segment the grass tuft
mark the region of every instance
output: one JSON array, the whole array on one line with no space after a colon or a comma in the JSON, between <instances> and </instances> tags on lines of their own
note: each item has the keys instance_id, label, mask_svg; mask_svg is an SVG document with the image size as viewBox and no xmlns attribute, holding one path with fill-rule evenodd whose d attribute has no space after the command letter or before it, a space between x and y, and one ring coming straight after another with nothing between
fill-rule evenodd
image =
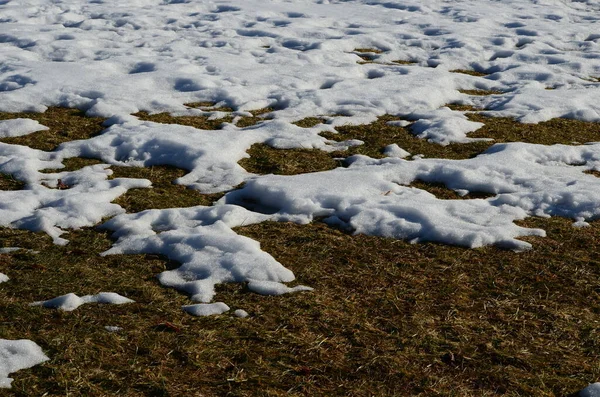
<instances>
[{"instance_id":1,"label":"grass tuft","mask_svg":"<svg viewBox=\"0 0 600 397\"><path fill-rule=\"evenodd\" d=\"M323 151L316 149L275 149L265 144L254 144L247 152L251 157L242 159L239 163L243 168L250 172L258 174L269 174L288 175L329 170L342 165L329 154Z\"/></svg>"},{"instance_id":2,"label":"grass tuft","mask_svg":"<svg viewBox=\"0 0 600 397\"><path fill-rule=\"evenodd\" d=\"M19 180L15 179L10 175L0 173L0 191L17 190L21 190L24 188L25 184Z\"/></svg>"},{"instance_id":3,"label":"grass tuft","mask_svg":"<svg viewBox=\"0 0 600 397\"><path fill-rule=\"evenodd\" d=\"M413 65L417 63L416 61L408 60L395 60L391 63L402 65Z\"/></svg>"},{"instance_id":4,"label":"grass tuft","mask_svg":"<svg viewBox=\"0 0 600 397\"><path fill-rule=\"evenodd\" d=\"M464 69L457 69L453 70L450 70L450 72L455 73L465 74L477 77L483 77L489 75L488 73L481 72L472 70Z\"/></svg>"},{"instance_id":5,"label":"grass tuft","mask_svg":"<svg viewBox=\"0 0 600 397\"><path fill-rule=\"evenodd\" d=\"M466 199L483 199L495 196L492 194L481 192L469 192L468 194L461 196L455 191L446 187L444 183L431 182L427 182L420 180L416 180L411 182L410 186L426 191L434 195L439 199L449 200Z\"/></svg>"},{"instance_id":6,"label":"grass tuft","mask_svg":"<svg viewBox=\"0 0 600 397\"><path fill-rule=\"evenodd\" d=\"M503 94L503 92L502 91L494 90L482 90L476 89L478 90L459 90L459 93L460 92L467 95L478 96L483 96L496 95Z\"/></svg>"}]
</instances>

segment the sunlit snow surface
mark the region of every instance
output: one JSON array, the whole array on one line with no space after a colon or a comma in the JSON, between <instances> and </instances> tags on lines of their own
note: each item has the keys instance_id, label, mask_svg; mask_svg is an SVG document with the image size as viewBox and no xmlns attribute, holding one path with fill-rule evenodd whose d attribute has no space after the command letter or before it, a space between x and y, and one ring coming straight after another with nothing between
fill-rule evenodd
<instances>
[{"instance_id":1,"label":"sunlit snow surface","mask_svg":"<svg viewBox=\"0 0 600 397\"><path fill-rule=\"evenodd\" d=\"M566 216L581 226L600 215L600 179L583 172L600 169L600 144L573 146L546 146L516 143L496 145L471 160L409 159L410 154L396 145L387 146L383 161L355 155L348 168L294 176L251 175L238 164L252 145L260 142L276 148L311 148L333 152L361 142L332 142L318 134L340 125L368 123L387 113L415 121L412 129L419 137L443 144L472 141L466 134L482 126L443 106L451 102L476 105L497 116L508 116L530 123L561 117L600 122L600 33L600 7L595 1L377 0L336 1L318 0L276 1L263 0L207 1L194 0L76 1L9 0L0 2L0 112L43 111L49 106L77 107L95 115L109 118L105 132L88 140L67 142L52 153L0 142L0 172L25 182L25 191L0 191L0 225L47 232L57 244L68 244L61 236L64 230L96 225L103 219L113 217L102 226L115 232L116 242L105 254L159 253L181 263L181 267L159 274L161 283L187 293L196 304L183 308L196 316L224 312L228 305L206 306L214 299L216 283L247 282L250 290L273 295L306 290L310 287L285 285L295 279L293 273L260 248L259 243L235 233L232 228L271 220L307 223L318 217L347 231L419 241L434 241L473 247L494 244L517 250L531 247L518 237L544 234L543 230L518 227L513 221L530 216ZM176 182L206 193L230 192L213 207L154 210L130 215L112 201L132 188L150 188L148 180L121 178L109 180L108 165L89 166L76 171L61 171L63 159L79 156L99 158L106 163L127 166L173 165L190 171ZM202 131L190 127L147 122L130 115L142 111L223 117L222 112L187 108L184 103L211 101L234 109L234 116L248 115L247 111L267 107L274 109L262 123L241 129L233 121L218 131ZM441 183L461 193L471 191L492 193L490 199L444 200L408 185L415 180ZM31 120L0 121L0 137L19 136L46 128ZM303 129L291 123L313 116L326 116L326 124ZM362 63L356 49L379 49L372 63ZM503 94L475 97L458 92L471 89L494 90ZM74 294L61 297L70 309L84 302ZM485 78L450 72L458 68L489 73ZM411 65L397 64L396 60L413 61Z\"/></svg>"},{"instance_id":2,"label":"sunlit snow surface","mask_svg":"<svg viewBox=\"0 0 600 397\"><path fill-rule=\"evenodd\" d=\"M8 377L8 375L21 369L29 368L48 360L38 345L31 341L27 340L12 340L0 339L0 388L10 388L13 379Z\"/></svg>"}]
</instances>

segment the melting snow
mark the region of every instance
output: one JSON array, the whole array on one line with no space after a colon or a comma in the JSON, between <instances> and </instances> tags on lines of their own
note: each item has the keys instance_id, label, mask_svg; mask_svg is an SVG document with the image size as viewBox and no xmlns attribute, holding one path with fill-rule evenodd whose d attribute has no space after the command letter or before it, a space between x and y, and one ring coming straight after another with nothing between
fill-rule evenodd
<instances>
[{"instance_id":1,"label":"melting snow","mask_svg":"<svg viewBox=\"0 0 600 397\"><path fill-rule=\"evenodd\" d=\"M25 135L35 132L44 130L48 130L48 127L43 126L38 122L34 120L28 119L17 118L8 120L0 121L0 138L13 137Z\"/></svg>"},{"instance_id":2,"label":"melting snow","mask_svg":"<svg viewBox=\"0 0 600 397\"><path fill-rule=\"evenodd\" d=\"M0 339L0 388L10 388L13 379L8 377L9 374L19 370L32 367L45 361L49 360L38 345L31 341L27 340L12 340Z\"/></svg>"},{"instance_id":3,"label":"melting snow","mask_svg":"<svg viewBox=\"0 0 600 397\"><path fill-rule=\"evenodd\" d=\"M87 303L116 304L120 304L133 303L134 301L113 292L102 292L95 295L87 295L80 297L73 293L69 293L49 300L35 302L30 305L35 306L41 306L47 308L54 308L66 311L72 311L76 309L80 306Z\"/></svg>"},{"instance_id":4,"label":"melting snow","mask_svg":"<svg viewBox=\"0 0 600 397\"><path fill-rule=\"evenodd\" d=\"M207 316L221 314L230 310L229 306L222 302L217 302L215 303L203 303L191 305L186 305L182 307L184 311L192 315L197 316Z\"/></svg>"},{"instance_id":5,"label":"melting snow","mask_svg":"<svg viewBox=\"0 0 600 397\"><path fill-rule=\"evenodd\" d=\"M263 294L277 294L310 289L286 286L295 276L251 239L237 235L231 228L270 220L306 223L318 217L352 232L478 247L492 243L516 250L530 248L519 236L544 235L544 230L517 227L513 221L530 216L562 216L572 218L579 227L600 216L600 181L583 171L600 171L600 144L573 146L554 145L497 144L483 154L468 160L422 159L390 144L381 160L356 155L348 168L295 176L252 175L238 164L252 144L261 143L277 148L311 148L334 152L362 142L354 141L335 143L318 134L341 125L368 123L387 113L403 118L391 125L410 128L415 135L442 144L473 141L467 134L483 125L443 106L451 102L479 107L491 115L513 117L523 122L534 123L558 117L600 122L600 36L596 33L600 8L595 1L523 1L309 0L289 2L256 0L209 2L148 0L62 1L0 1L0 112L43 111L49 106L76 107L108 119L104 133L87 140L67 142L52 153L0 142L0 171L26 183L23 191L0 191L0 226L48 232L56 244L67 244L63 231L89 226L112 217L103 227L113 230L118 240L105 254L159 253L181 263L181 267L158 275L162 284L181 290L203 304L184 307L194 315L224 311L226 304L205 305L214 298L216 283L247 282L250 289ZM173 165L190 171L175 182L208 193L228 191L245 182L212 207L157 210L128 214L113 201L129 189L151 187L148 180L121 178L109 180L108 164L127 166ZM218 131L204 131L189 127L143 122L130 115L141 110L222 118L226 112L187 108L184 103L211 101L234 109L234 119ZM441 183L463 195L473 191L493 194L486 200L440 200L429 193L409 186L415 180ZM37 304L71 310L87 302L124 303L117 294L80 297L70 294ZM0 122L0 137L15 137L47 128L32 120L17 119ZM38 363L43 355L24 342L24 363L0 362L0 375ZM76 156L100 158L107 163L63 172L63 160ZM261 123L244 129L235 123L251 109L272 107ZM300 128L292 123L309 116L323 116L326 122L311 128ZM495 90L502 94L479 96L465 95L461 90ZM455 73L456 68L486 72L484 77Z\"/></svg>"}]
</instances>

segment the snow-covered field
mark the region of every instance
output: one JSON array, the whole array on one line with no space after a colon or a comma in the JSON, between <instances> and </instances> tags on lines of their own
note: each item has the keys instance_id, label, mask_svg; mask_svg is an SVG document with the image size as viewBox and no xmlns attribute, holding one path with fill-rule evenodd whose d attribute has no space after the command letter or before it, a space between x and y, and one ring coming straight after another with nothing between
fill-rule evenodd
<instances>
[{"instance_id":1,"label":"snow-covered field","mask_svg":"<svg viewBox=\"0 0 600 397\"><path fill-rule=\"evenodd\" d=\"M45 231L59 244L69 244L61 235L66 230L102 224L119 239L105 254L158 253L182 264L179 268L159 274L160 283L189 294L194 304L182 309L195 316L229 311L225 301L213 303L216 283L247 282L251 291L273 295L310 290L310 286L286 286L295 276L255 242L232 231L234 227L272 220L308 223L315 218L357 233L476 247L492 244L519 251L530 248L519 236L544 236L544 230L523 228L512 222L531 216L570 217L579 228L600 215L600 180L584 171L600 171L600 143L548 146L520 143L498 144L474 159L456 160L425 158L391 146L385 159L356 156L348 159L348 168L292 176L252 175L238 164L252 145L260 142L279 149L312 148L330 152L358 145L360 141L333 142L318 134L342 125L370 123L386 113L411 121L414 134L442 145L472 142L467 134L483 126L444 106L454 102L485 109L484 114L512 117L524 123L536 123L558 117L600 122L600 5L594 0L444 0L413 1L409 0L234 0L226 1L174 0L90 1L0 0L0 112L44 111L49 106L75 107L108 119L105 132L90 139L65 143L52 153L0 142L0 171L26 183L23 191L0 191L0 226ZM205 193L228 192L215 206L151 210L131 215L113 201L131 188L152 188L149 180L121 178L109 179L108 165L89 166L76 171L61 172L62 160L76 156L98 158L108 164L138 167L165 164L190 170L175 182ZM273 107L260 124L244 128L236 126L237 117L216 132L143 121L130 114L142 111L222 118L225 112L186 107L193 102L210 102L234 109L234 116L247 116L250 110ZM47 359L34 345L1 340L0 386L7 386L6 374ZM427 192L407 185L416 180L442 183L463 195L471 191L491 193L490 199L442 200ZM98 296L67 295L38 304L71 310L88 302L124 303L129 301L116 293ZM47 128L27 118L0 122L0 137L22 136ZM327 122L303 129L292 122L321 115ZM494 90L502 93L485 96L469 96L461 90ZM453 70L473 70L486 76L467 75ZM0 281L12 282L12 274L0 275ZM71 189L53 189L62 182Z\"/></svg>"}]
</instances>

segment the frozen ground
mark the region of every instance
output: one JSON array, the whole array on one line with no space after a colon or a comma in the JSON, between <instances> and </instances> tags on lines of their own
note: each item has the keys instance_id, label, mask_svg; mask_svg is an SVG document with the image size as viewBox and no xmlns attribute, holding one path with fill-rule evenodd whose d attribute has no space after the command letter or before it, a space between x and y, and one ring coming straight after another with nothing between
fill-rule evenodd
<instances>
[{"instance_id":1,"label":"frozen ground","mask_svg":"<svg viewBox=\"0 0 600 397\"><path fill-rule=\"evenodd\" d=\"M495 244L514 249L530 248L517 237L544 234L544 230L520 228L512 221L530 216L570 216L578 227L600 215L600 181L583 171L600 171L600 144L550 147L517 143L497 145L473 160L415 159L398 146L387 147L388 159L352 158L349 168L287 177L251 175L238 164L252 144L264 143L275 148L313 148L328 151L338 150L361 142L331 142L318 134L339 125L367 123L386 113L414 121L413 130L418 136L442 144L471 141L467 134L482 126L443 106L451 102L474 105L491 114L533 123L560 117L600 122L600 36L598 29L600 6L594 1L541 0L535 1L430 1L388 0L208 1L190 0L82 1L6 0L0 2L0 112L43 111L49 106L75 107L109 119L105 132L89 140L68 142L52 153L0 142L0 171L26 183L24 191L0 191L0 225L47 232L58 245L68 243L61 235L64 230L98 224L102 219L112 218L103 226L116 232L119 241L107 253L161 253L183 265L159 276L161 283L184 291L201 304L183 307L192 314L203 315L229 310L225 303L203 306L213 299L215 283L248 281L250 289L263 294L280 294L310 288L286 286L295 276L254 242L233 232L232 227L271 220L307 223L318 217L350 231L421 241L435 241L472 247ZM61 172L63 159L78 156L99 158L108 164L139 166L170 164L190 171L176 182L206 193L225 192L246 181L242 189L230 191L215 207L156 210L130 215L112 201L130 189L151 187L148 180L118 178L109 181L107 165L90 166L77 171ZM241 129L233 121L218 131L199 131L194 128L141 121L130 114L142 111L223 117L223 112L188 108L183 104L206 101L233 108L235 115L244 116L251 109L273 107L262 123ZM472 191L493 193L487 200L440 200L425 191L407 186L416 179L442 183L462 194ZM29 119L0 122L0 137L19 136L46 128ZM312 128L301 128L291 123L309 116L326 116L327 122ZM503 92L488 96L469 96L458 91L476 89ZM481 78L451 71L465 68L488 74ZM1 374L19 369L6 361L0 362ZM79 304L82 298L73 295L70 303ZM53 174L39 172L43 169L57 169ZM54 189L64 183L71 189Z\"/></svg>"}]
</instances>

